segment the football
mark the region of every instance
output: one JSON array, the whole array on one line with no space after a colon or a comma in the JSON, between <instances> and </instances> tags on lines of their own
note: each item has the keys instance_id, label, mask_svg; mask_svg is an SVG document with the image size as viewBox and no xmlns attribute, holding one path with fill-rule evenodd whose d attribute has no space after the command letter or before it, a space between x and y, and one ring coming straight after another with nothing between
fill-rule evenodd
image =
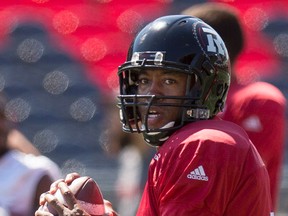
<instances>
[{"instance_id":1,"label":"football","mask_svg":"<svg viewBox=\"0 0 288 216\"><path fill-rule=\"evenodd\" d=\"M79 205L88 213L92 216L102 216L105 212L105 210L103 196L100 189L98 185L91 177L86 176L84 177L80 177L76 179L69 185L68 186L78 201ZM59 189L58 189L54 195L63 205L67 206L67 204L64 199ZM58 215L56 211L47 203L44 206L44 210L48 211L54 215L56 216Z\"/></svg>"}]
</instances>

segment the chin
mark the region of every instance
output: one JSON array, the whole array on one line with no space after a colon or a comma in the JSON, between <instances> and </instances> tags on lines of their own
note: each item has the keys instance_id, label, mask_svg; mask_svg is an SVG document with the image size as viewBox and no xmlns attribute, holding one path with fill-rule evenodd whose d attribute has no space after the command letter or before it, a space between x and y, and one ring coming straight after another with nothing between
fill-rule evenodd
<instances>
[{"instance_id":1,"label":"chin","mask_svg":"<svg viewBox=\"0 0 288 216\"><path fill-rule=\"evenodd\" d=\"M174 121L170 121L172 122L161 123L155 124L150 124L148 123L147 125L149 130L155 130L159 129L168 128L174 125Z\"/></svg>"}]
</instances>

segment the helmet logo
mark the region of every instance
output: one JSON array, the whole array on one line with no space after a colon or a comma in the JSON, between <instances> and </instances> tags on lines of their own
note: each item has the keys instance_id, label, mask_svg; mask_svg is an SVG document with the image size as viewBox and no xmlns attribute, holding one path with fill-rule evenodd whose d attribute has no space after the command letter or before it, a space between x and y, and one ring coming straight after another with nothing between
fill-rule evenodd
<instances>
[{"instance_id":1,"label":"helmet logo","mask_svg":"<svg viewBox=\"0 0 288 216\"><path fill-rule=\"evenodd\" d=\"M225 52L222 46L221 41L222 41L220 37L216 34L214 30L204 27L202 27L203 32L208 33L206 36L207 36L208 45L207 46L207 51L217 53L217 49L220 54L225 55ZM214 34L214 38L213 36Z\"/></svg>"}]
</instances>

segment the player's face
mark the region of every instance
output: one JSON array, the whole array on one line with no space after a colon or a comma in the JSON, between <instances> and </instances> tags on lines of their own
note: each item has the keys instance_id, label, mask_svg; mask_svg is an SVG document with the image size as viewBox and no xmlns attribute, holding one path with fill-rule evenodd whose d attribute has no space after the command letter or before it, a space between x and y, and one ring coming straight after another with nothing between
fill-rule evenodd
<instances>
[{"instance_id":1,"label":"player's face","mask_svg":"<svg viewBox=\"0 0 288 216\"><path fill-rule=\"evenodd\" d=\"M138 89L137 94L142 95L170 96L184 96L185 94L187 75L182 73L169 72L161 70L146 70L141 72L138 78ZM147 124L148 128L153 129L161 128L171 121L175 121L179 117L180 107L170 106L154 106L152 105L147 116L147 110L147 106L139 106L139 111L143 122L145 122L146 116L147 118ZM181 101L174 99L158 99L157 103L175 103L179 104Z\"/></svg>"}]
</instances>

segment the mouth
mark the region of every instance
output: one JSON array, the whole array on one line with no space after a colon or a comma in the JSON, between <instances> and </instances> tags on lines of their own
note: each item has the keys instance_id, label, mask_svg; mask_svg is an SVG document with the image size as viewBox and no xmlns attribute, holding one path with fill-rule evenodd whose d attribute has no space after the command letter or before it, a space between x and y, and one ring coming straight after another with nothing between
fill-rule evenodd
<instances>
[{"instance_id":1,"label":"mouth","mask_svg":"<svg viewBox=\"0 0 288 216\"><path fill-rule=\"evenodd\" d=\"M152 129L152 128L155 129L159 128L163 125L161 125L162 121L161 118L162 120L162 114L158 111L155 109L151 108L148 113L144 115L144 121L145 123L145 118L147 118L147 126Z\"/></svg>"},{"instance_id":2,"label":"mouth","mask_svg":"<svg viewBox=\"0 0 288 216\"><path fill-rule=\"evenodd\" d=\"M167 121L164 114L152 109L147 113L149 114L145 115L144 116L144 121L142 126L145 128L149 130L153 130L169 128L174 126L175 122L176 121L172 121L168 122ZM147 124L146 126L144 124L145 120L147 120ZM150 132L152 134L156 132ZM156 134L158 133L157 131ZM147 119L145 119L146 117ZM146 127L147 126L147 128Z\"/></svg>"},{"instance_id":3,"label":"mouth","mask_svg":"<svg viewBox=\"0 0 288 216\"><path fill-rule=\"evenodd\" d=\"M148 119L153 118L157 118L161 115L160 114L158 111L154 110L149 110L148 115Z\"/></svg>"}]
</instances>

